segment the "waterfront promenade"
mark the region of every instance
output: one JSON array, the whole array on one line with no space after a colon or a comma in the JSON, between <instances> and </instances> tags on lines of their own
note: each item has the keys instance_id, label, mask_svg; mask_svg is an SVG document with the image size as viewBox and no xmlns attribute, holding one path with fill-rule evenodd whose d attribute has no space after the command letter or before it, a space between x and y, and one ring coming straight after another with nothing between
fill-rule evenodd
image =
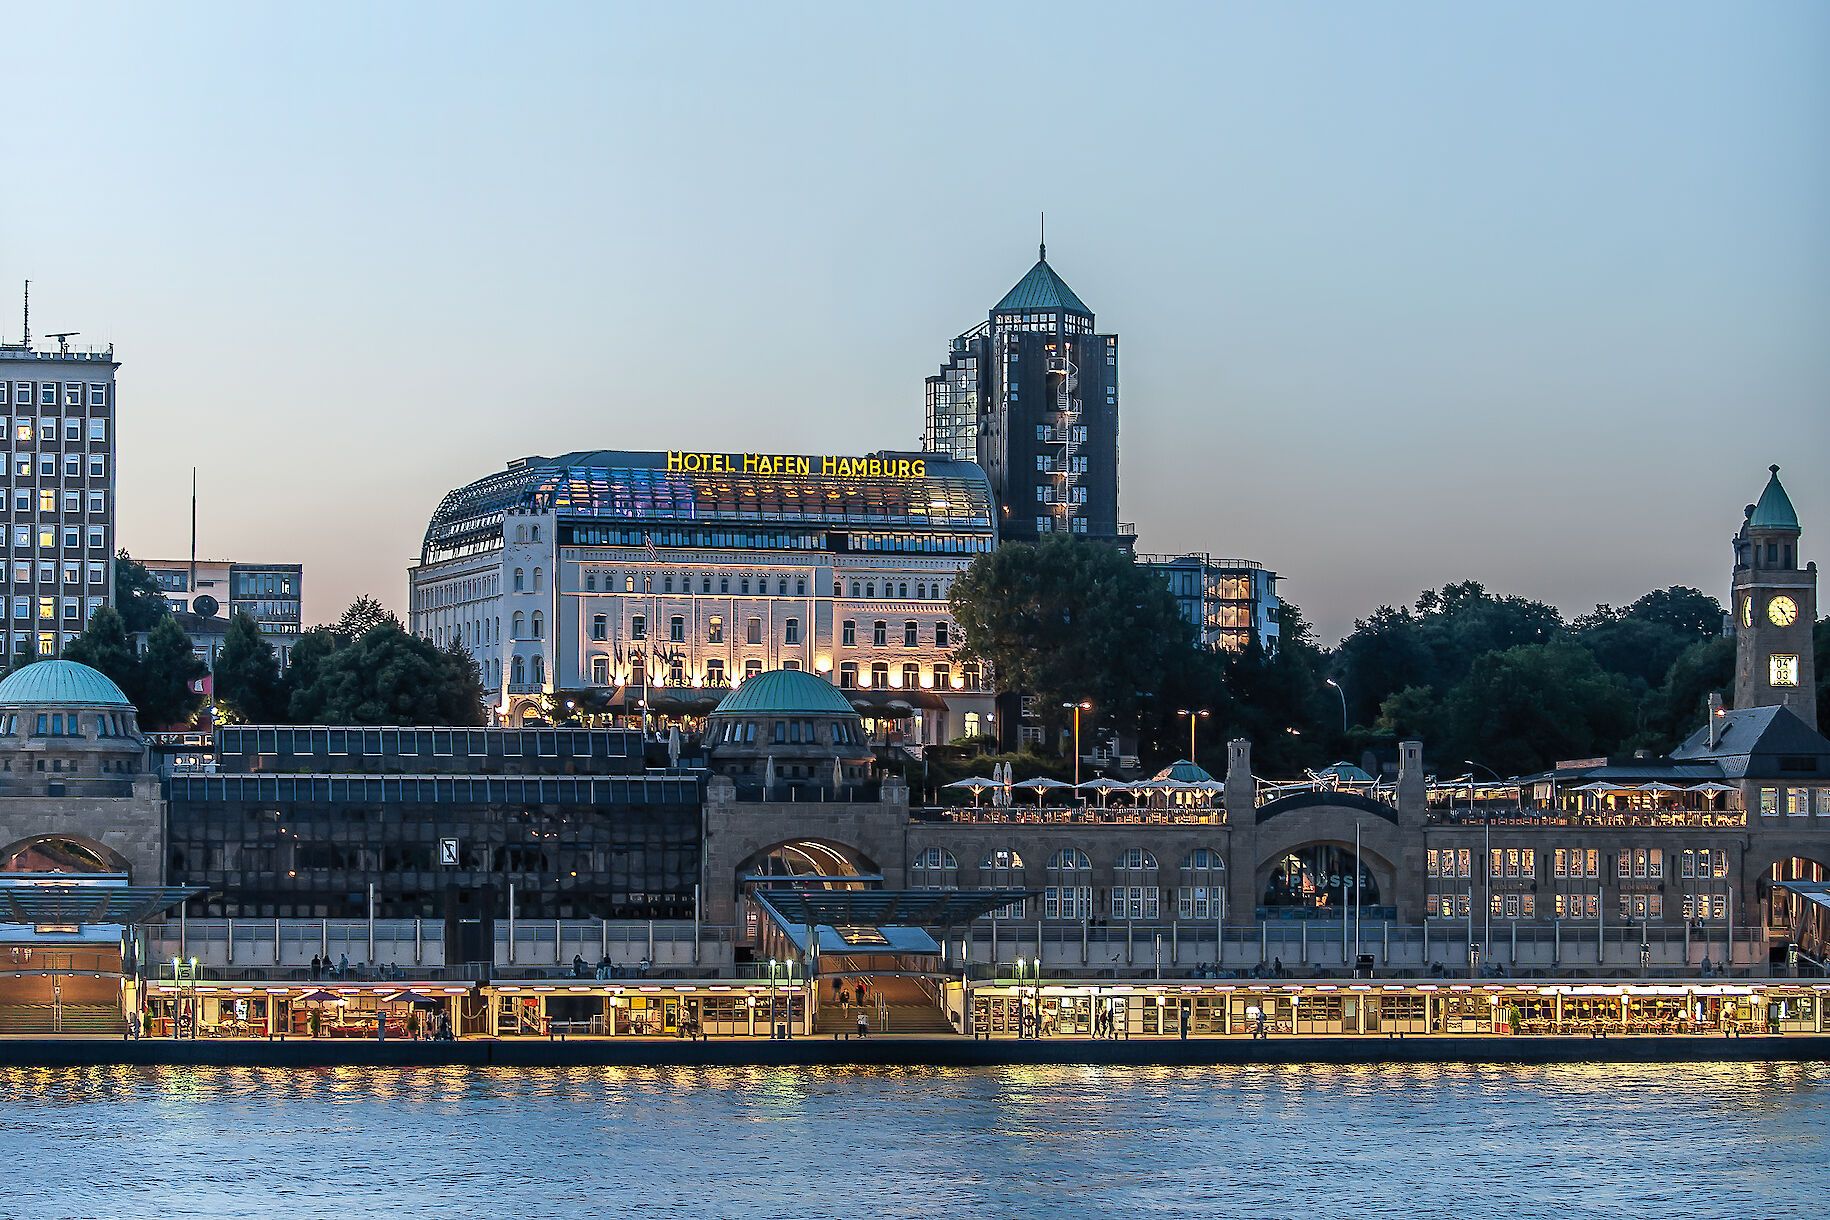
<instances>
[{"instance_id":1,"label":"waterfront promenade","mask_svg":"<svg viewBox=\"0 0 1830 1220\"><path fill-rule=\"evenodd\" d=\"M146 1039L128 1040L100 1036L0 1038L0 1068L132 1065L198 1065L306 1068L349 1066L542 1068L567 1066L802 1067L882 1066L949 1067L1044 1065L1168 1066L1282 1064L1350 1064L1760 1062L1830 1061L1830 1034L1565 1036L1489 1035L1335 1036L1093 1038L982 1038L887 1035L860 1039L814 1036L779 1039L739 1037L698 1040L671 1038L464 1038L446 1042L299 1038Z\"/></svg>"}]
</instances>

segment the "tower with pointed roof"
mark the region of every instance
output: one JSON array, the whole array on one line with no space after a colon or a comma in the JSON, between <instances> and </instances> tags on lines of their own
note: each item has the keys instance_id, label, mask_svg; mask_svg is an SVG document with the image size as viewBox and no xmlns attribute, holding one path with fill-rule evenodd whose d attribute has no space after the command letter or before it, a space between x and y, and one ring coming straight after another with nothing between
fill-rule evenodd
<instances>
[{"instance_id":1,"label":"tower with pointed roof","mask_svg":"<svg viewBox=\"0 0 1830 1220\"><path fill-rule=\"evenodd\" d=\"M1746 508L1744 522L1734 541L1733 618L1737 650L1734 700L1736 709L1778 705L1786 707L1812 727L1817 727L1813 633L1817 615L1817 571L1815 563L1800 565L1799 542L1802 531L1793 505L1779 479L1779 467L1775 464L1759 500Z\"/></svg>"},{"instance_id":2,"label":"tower with pointed roof","mask_svg":"<svg viewBox=\"0 0 1830 1220\"><path fill-rule=\"evenodd\" d=\"M1031 542L1057 532L1130 546L1133 539L1121 532L1118 516L1118 336L1096 331L1094 314L1048 262L1045 242L1039 246L1037 262L992 308L986 321L953 340L942 371L927 379L924 449L979 463L989 477L998 508L1000 538Z\"/></svg>"}]
</instances>

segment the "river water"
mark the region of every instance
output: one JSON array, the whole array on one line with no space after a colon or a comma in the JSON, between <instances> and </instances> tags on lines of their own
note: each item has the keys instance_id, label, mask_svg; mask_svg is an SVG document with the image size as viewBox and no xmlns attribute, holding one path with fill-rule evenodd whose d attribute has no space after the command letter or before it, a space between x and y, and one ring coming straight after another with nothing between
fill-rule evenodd
<instances>
[{"instance_id":1,"label":"river water","mask_svg":"<svg viewBox=\"0 0 1830 1220\"><path fill-rule=\"evenodd\" d=\"M907 1069L0 1069L0 1214L11 1217L431 1215L911 1216L1205 1213L1215 1215L1560 1215L1788 1215L1822 1211L1829 1188L1830 1064L1758 1065Z\"/></svg>"}]
</instances>

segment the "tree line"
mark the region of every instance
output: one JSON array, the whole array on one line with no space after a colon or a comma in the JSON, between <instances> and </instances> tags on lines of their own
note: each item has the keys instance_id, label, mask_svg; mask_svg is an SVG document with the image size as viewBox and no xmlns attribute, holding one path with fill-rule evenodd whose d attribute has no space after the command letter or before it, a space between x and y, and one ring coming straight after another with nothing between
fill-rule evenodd
<instances>
[{"instance_id":1,"label":"tree line","mask_svg":"<svg viewBox=\"0 0 1830 1220\"><path fill-rule=\"evenodd\" d=\"M1644 749L1666 751L1703 722L1708 692L1732 689L1734 649L1717 599L1684 585L1650 592L1624 607L1601 606L1570 621L1547 602L1493 593L1472 580L1423 591L1412 606L1379 606L1333 649L1320 647L1296 604L1283 602L1278 649L1215 654L1202 648L1161 578L1112 547L1056 536L1035 545L1007 544L975 561L953 586L953 611L963 630L965 653L994 667L1001 687L1028 692L1053 742L1071 713L1060 705L1090 701L1081 732L1134 734L1147 767L1188 754L1188 712L1199 712L1197 760L1217 775L1224 771L1224 741L1242 736L1253 740L1255 771L1276 776L1388 751L1400 738L1421 738L1431 766L1443 774L1463 774L1472 762L1505 775L1526 774L1561 760ZM1820 719L1830 723L1830 676L1818 674ZM1830 618L1815 627L1819 655L1830 655Z\"/></svg>"},{"instance_id":2,"label":"tree line","mask_svg":"<svg viewBox=\"0 0 1830 1220\"><path fill-rule=\"evenodd\" d=\"M275 651L253 619L241 610L232 614L215 665L212 687L213 716L216 723L480 725L486 721L480 676L473 658L455 642L444 649L411 633L373 597L362 596L334 622L301 633L292 646L289 665L282 671ZM116 605L97 610L82 633L64 649L63 657L95 667L115 681L137 708L143 728L171 728L192 724L204 710L205 697L197 685L208 672L151 573L124 551L116 559ZM144 636L144 647L135 648L136 636Z\"/></svg>"}]
</instances>

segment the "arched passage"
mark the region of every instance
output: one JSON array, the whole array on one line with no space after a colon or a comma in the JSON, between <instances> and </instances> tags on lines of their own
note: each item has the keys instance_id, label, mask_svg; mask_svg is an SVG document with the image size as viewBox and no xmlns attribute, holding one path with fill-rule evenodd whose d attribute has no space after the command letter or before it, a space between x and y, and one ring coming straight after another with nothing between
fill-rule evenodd
<instances>
[{"instance_id":1,"label":"arched passage","mask_svg":"<svg viewBox=\"0 0 1830 1220\"><path fill-rule=\"evenodd\" d=\"M1352 843L1314 842L1287 849L1266 862L1264 882L1260 891L1260 905L1272 911L1292 911L1325 914L1353 905L1357 894L1361 907L1380 904L1380 885L1363 849L1357 858Z\"/></svg>"},{"instance_id":2,"label":"arched passage","mask_svg":"<svg viewBox=\"0 0 1830 1220\"><path fill-rule=\"evenodd\" d=\"M123 856L104 845L86 837L66 834L43 834L22 839L0 850L0 873L128 874L131 881L131 865Z\"/></svg>"}]
</instances>

